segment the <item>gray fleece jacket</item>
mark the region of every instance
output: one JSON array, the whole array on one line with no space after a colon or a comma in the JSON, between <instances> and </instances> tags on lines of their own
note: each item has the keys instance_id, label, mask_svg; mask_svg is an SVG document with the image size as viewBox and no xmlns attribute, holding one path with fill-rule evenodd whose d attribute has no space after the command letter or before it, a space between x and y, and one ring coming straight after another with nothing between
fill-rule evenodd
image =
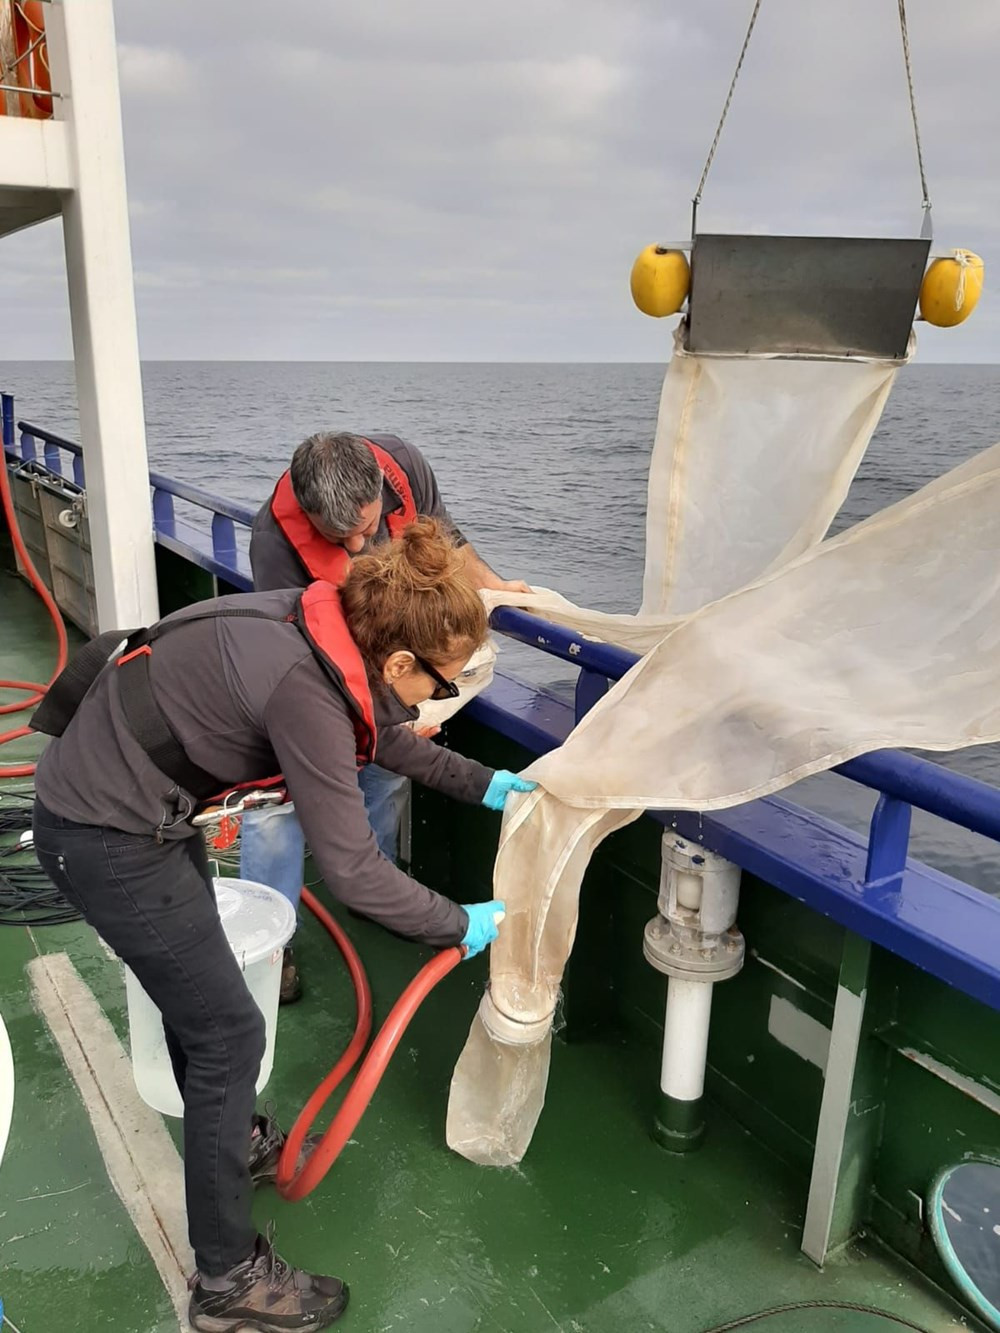
<instances>
[{"instance_id":1,"label":"gray fleece jacket","mask_svg":"<svg viewBox=\"0 0 1000 1333\"><path fill-rule=\"evenodd\" d=\"M341 902L401 935L439 947L459 943L468 926L464 909L403 873L379 853L357 780L355 736L348 703L331 682L294 624L249 618L217 618L184 625L155 641L149 667L154 693L171 729L193 762L219 779L219 789L283 773L312 852L329 889ZM80 823L172 839L201 835L189 822L195 801L154 766L127 728L118 691L117 667L105 667L62 736L51 740L38 765L35 791L51 812ZM479 804L493 775L490 769L420 737L402 724L416 716L387 693L375 691L378 764L459 800ZM209 606L255 608L279 617L291 613L299 592L290 589L217 599L168 617L172 622Z\"/></svg>"}]
</instances>

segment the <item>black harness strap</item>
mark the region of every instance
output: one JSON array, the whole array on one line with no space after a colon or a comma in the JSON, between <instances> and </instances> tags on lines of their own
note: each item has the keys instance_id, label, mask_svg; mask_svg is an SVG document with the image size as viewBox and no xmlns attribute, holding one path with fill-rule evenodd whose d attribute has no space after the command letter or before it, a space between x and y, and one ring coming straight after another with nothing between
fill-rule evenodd
<instances>
[{"instance_id":1,"label":"black harness strap","mask_svg":"<svg viewBox=\"0 0 1000 1333\"><path fill-rule=\"evenodd\" d=\"M119 696L127 723L135 739L157 769L198 800L206 800L220 790L220 780L198 766L189 757L167 722L155 698L149 675L150 647L146 644L119 659Z\"/></svg>"},{"instance_id":2,"label":"black harness strap","mask_svg":"<svg viewBox=\"0 0 1000 1333\"><path fill-rule=\"evenodd\" d=\"M62 735L99 673L116 656L115 649L123 644L127 645L137 636L146 632L139 630L111 630L103 633L83 646L73 657L49 688L33 715L30 723L31 729L53 736Z\"/></svg>"},{"instance_id":3,"label":"black harness strap","mask_svg":"<svg viewBox=\"0 0 1000 1333\"><path fill-rule=\"evenodd\" d=\"M62 735L98 675L115 656L114 649L124 643L124 651L117 661L119 696L130 732L157 769L201 802L218 793L223 782L193 762L171 729L154 695L149 670L152 643L167 632L198 620L217 618L254 618L280 622L298 619L271 615L248 607L198 612L145 629L106 632L84 646L55 680L32 718L31 728L55 736Z\"/></svg>"},{"instance_id":4,"label":"black harness strap","mask_svg":"<svg viewBox=\"0 0 1000 1333\"><path fill-rule=\"evenodd\" d=\"M200 620L226 618L252 618L281 622L287 619L250 608L234 608L198 612L165 622L159 622L146 632L139 646L119 658L119 694L127 722L136 740L156 767L199 801L204 801L220 792L224 782L194 763L172 731L157 702L151 683L149 666L152 642L174 629Z\"/></svg>"}]
</instances>

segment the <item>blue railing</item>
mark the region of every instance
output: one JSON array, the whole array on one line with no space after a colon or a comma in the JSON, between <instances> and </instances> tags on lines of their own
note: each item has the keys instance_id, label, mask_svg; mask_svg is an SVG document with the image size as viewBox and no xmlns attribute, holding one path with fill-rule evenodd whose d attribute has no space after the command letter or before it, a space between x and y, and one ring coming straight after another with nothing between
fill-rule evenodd
<instances>
[{"instance_id":1,"label":"blue railing","mask_svg":"<svg viewBox=\"0 0 1000 1333\"><path fill-rule=\"evenodd\" d=\"M844 874L846 843L840 846L839 873L824 880L806 864L809 840L847 832L774 797L708 816L659 814L689 837L706 837L720 851L823 911L1000 1009L1000 903L986 896L929 872L915 885L916 907L897 898L912 867L907 861L912 806L1000 842L1000 790L907 753L884 749L850 760L834 771L880 793L871 821L862 874ZM589 641L560 626L513 608L500 608L491 617L495 631L579 668L574 709L512 680L501 681L493 696L473 704L474 714L538 753L559 743L571 727L640 659L623 648ZM249 528L254 510L153 471L149 473L156 541L236 588L251 588L250 568L237 540L237 527ZM72 481L84 485L81 446L27 422L19 422L20 450L16 448L12 397L0 398L5 450L23 463L40 462L61 477L63 452L72 458ZM952 885L948 928L928 933L919 922L931 902L939 905L946 884ZM175 499L211 516L205 530L175 516ZM808 832L787 833L794 821L787 812L808 822Z\"/></svg>"},{"instance_id":2,"label":"blue railing","mask_svg":"<svg viewBox=\"0 0 1000 1333\"><path fill-rule=\"evenodd\" d=\"M248 559L238 544L236 526L250 528L254 512L251 508L218 496L200 488L151 470L149 474L155 538L164 547L184 556L216 576L247 592L252 585ZM4 394L0 396L4 445L7 452L19 456L22 463L43 463L47 470L84 488L85 478L82 447L77 443L25 421L16 422L20 448L15 445L15 421L12 395ZM175 503L178 499L211 516L206 529L199 528L190 518L176 514ZM63 465L63 455L68 453L71 463L71 476L67 477Z\"/></svg>"}]
</instances>

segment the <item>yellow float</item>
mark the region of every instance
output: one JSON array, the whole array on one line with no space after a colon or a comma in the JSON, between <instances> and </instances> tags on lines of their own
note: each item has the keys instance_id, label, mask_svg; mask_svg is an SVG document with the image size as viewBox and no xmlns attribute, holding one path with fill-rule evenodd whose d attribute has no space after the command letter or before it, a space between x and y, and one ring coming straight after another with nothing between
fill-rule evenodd
<instances>
[{"instance_id":1,"label":"yellow float","mask_svg":"<svg viewBox=\"0 0 1000 1333\"><path fill-rule=\"evenodd\" d=\"M670 250L654 244L646 247L636 259L631 272L630 283L632 297L639 310L652 317L664 317L678 313L687 296L690 284L690 267L685 254L679 250Z\"/></svg>"},{"instance_id":2,"label":"yellow float","mask_svg":"<svg viewBox=\"0 0 1000 1333\"><path fill-rule=\"evenodd\" d=\"M935 259L927 269L922 282L919 299L920 314L925 321L937 327L953 327L963 322L974 310L980 298L984 274L984 264L981 257L965 249L955 249L951 256Z\"/></svg>"}]
</instances>

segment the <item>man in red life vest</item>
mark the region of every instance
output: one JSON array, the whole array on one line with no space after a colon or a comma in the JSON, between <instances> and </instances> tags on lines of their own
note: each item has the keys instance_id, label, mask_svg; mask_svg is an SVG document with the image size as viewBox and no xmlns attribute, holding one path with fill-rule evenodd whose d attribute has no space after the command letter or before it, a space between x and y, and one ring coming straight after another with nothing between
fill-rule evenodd
<instances>
[{"instance_id":1,"label":"man in red life vest","mask_svg":"<svg viewBox=\"0 0 1000 1333\"><path fill-rule=\"evenodd\" d=\"M433 471L417 448L392 435L319 434L312 436L296 449L290 468L282 475L270 499L262 506L253 523L250 552L255 591L304 586L318 577L339 586L347 570L350 558L378 541L389 540L418 515L440 518L451 527L465 559L467 576L476 588L529 591L525 582L501 579L479 555L454 524L443 503Z\"/></svg>"},{"instance_id":2,"label":"man in red life vest","mask_svg":"<svg viewBox=\"0 0 1000 1333\"><path fill-rule=\"evenodd\" d=\"M290 465L253 522L250 551L255 592L304 586L319 578L340 586L354 557L380 541L391 540L418 515L439 518L453 530L456 545L462 551L469 580L478 588L527 591L525 582L503 579L490 568L454 524L443 503L433 471L418 449L395 436L319 433L304 441L295 451ZM299 905L305 841L293 807L285 804L247 813L242 819L241 876L270 885ZM400 821L405 804L406 779L370 764L359 775L372 826L382 853L391 861L397 858ZM281 1000L288 1004L302 992L292 948L286 950Z\"/></svg>"}]
</instances>

